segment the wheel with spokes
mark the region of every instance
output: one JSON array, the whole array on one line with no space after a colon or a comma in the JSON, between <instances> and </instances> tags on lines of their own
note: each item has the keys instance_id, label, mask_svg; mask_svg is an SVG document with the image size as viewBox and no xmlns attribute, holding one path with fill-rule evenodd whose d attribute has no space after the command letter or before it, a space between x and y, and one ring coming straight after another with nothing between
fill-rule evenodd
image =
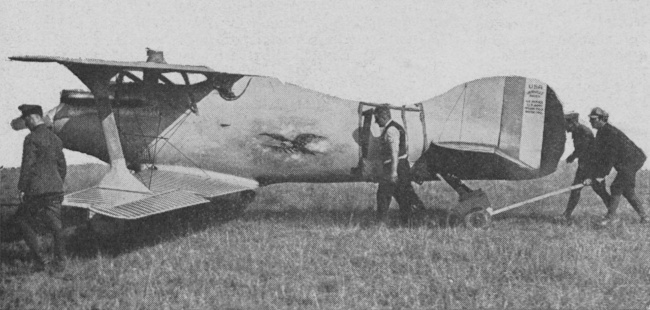
<instances>
[{"instance_id":1,"label":"wheel with spokes","mask_svg":"<svg viewBox=\"0 0 650 310\"><path fill-rule=\"evenodd\" d=\"M481 209L470 212L464 216L463 220L466 227L473 229L483 229L489 227L491 221L491 217L487 211Z\"/></svg>"}]
</instances>

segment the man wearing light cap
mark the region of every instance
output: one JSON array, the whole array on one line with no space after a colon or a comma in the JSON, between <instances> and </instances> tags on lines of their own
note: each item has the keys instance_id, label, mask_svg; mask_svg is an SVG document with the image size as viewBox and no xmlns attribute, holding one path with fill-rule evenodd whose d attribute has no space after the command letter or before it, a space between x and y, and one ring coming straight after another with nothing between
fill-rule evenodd
<instances>
[{"instance_id":1,"label":"man wearing light cap","mask_svg":"<svg viewBox=\"0 0 650 310\"><path fill-rule=\"evenodd\" d=\"M579 114L575 112L565 114L565 128L568 133L571 133L574 147L574 152L566 158L567 163L571 163L578 159L578 166L573 183L573 185L582 184L585 180L590 178L592 173L590 171L593 165L590 161L592 158L591 149L594 138L592 131L587 126L580 124L578 120ZM572 214L580 199L581 189L577 189L572 191L565 211L563 215L566 220L570 222ZM600 196L606 206L608 206L611 198L606 189L604 182L593 182L592 187L595 192Z\"/></svg>"},{"instance_id":2,"label":"man wearing light cap","mask_svg":"<svg viewBox=\"0 0 650 310\"><path fill-rule=\"evenodd\" d=\"M624 196L640 217L640 223L647 223L648 219L641 201L635 194L635 180L637 171L641 169L647 157L640 148L636 145L621 131L608 123L608 113L601 108L595 107L589 115L591 126L598 130L594 143L594 169L592 177L604 177L610 173L612 167L616 169L617 174L615 179L610 186L611 196L607 214L604 220L601 224L606 225L611 223L617 221L617 217L616 212L622 196Z\"/></svg>"},{"instance_id":3,"label":"man wearing light cap","mask_svg":"<svg viewBox=\"0 0 650 310\"><path fill-rule=\"evenodd\" d=\"M52 231L54 239L55 269L62 269L65 257L65 244L63 238L61 215L61 205L63 197L63 184L66 173L66 163L62 148L62 141L44 124L42 108L37 105L22 105L18 109L23 113L21 117L31 132L24 139L21 169L18 185L18 189L21 193L21 204L16 212L14 219L19 227L35 261L35 268L40 271L46 267L48 261L44 256L39 245L38 237L34 229L37 220L43 221L48 230Z\"/></svg>"}]
</instances>

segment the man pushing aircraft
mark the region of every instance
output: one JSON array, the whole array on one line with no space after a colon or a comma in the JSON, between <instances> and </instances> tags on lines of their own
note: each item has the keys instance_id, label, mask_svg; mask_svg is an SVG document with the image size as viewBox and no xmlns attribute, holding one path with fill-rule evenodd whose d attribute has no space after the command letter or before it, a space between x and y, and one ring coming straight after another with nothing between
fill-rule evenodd
<instances>
[{"instance_id":1,"label":"man pushing aircraft","mask_svg":"<svg viewBox=\"0 0 650 310\"><path fill-rule=\"evenodd\" d=\"M591 148L594 140L594 136L591 130L586 126L578 122L579 113L573 112L565 115L565 119L566 131L571 133L574 147L574 152L566 158L567 163L571 163L578 159L578 167L575 174L573 185L582 183L591 176L590 168L594 168L590 161L593 158ZM576 189L571 192L566 209L563 215L567 221L571 221L572 217L572 213L580 200L581 189ZM611 198L607 190L604 182L594 182L591 185L593 189L601 198L606 206L608 206Z\"/></svg>"},{"instance_id":2,"label":"man pushing aircraft","mask_svg":"<svg viewBox=\"0 0 650 310\"><path fill-rule=\"evenodd\" d=\"M607 225L618 220L616 213L618 205L623 195L640 217L640 223L647 223L649 220L646 214L642 203L635 193L635 180L637 171L641 169L646 160L646 156L641 149L628 138L625 134L615 127L608 123L609 113L598 107L592 109L589 115L590 119L590 123L593 128L598 130L594 143L594 154L592 178L597 178L604 177L610 173L612 167L616 169L617 174L615 179L610 186L611 194L611 198L607 206L608 211L601 225Z\"/></svg>"}]
</instances>

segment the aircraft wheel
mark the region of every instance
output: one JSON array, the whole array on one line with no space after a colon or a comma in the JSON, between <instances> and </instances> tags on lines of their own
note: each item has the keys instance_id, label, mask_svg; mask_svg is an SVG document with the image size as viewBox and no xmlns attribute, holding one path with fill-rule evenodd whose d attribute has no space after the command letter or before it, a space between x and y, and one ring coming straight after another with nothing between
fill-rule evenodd
<instances>
[{"instance_id":1,"label":"aircraft wheel","mask_svg":"<svg viewBox=\"0 0 650 310\"><path fill-rule=\"evenodd\" d=\"M455 227L459 225L463 222L463 219L461 215L456 212L450 211L449 211L446 218L446 227L451 228L451 227Z\"/></svg>"},{"instance_id":2,"label":"aircraft wheel","mask_svg":"<svg viewBox=\"0 0 650 310\"><path fill-rule=\"evenodd\" d=\"M490 225L491 221L491 216L485 211L480 209L471 212L464 216L463 220L465 225L467 228L476 229L486 228Z\"/></svg>"}]
</instances>

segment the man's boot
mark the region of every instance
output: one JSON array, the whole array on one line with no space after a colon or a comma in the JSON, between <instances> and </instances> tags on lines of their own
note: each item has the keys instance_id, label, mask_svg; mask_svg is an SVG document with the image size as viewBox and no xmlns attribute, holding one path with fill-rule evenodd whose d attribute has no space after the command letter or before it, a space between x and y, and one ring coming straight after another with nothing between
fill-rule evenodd
<instances>
[{"instance_id":1,"label":"man's boot","mask_svg":"<svg viewBox=\"0 0 650 310\"><path fill-rule=\"evenodd\" d=\"M400 225L405 226L409 226L410 223L409 222L411 215L413 206L409 205L408 205L405 207L400 206L399 214L400 218Z\"/></svg>"},{"instance_id":2,"label":"man's boot","mask_svg":"<svg viewBox=\"0 0 650 310\"><path fill-rule=\"evenodd\" d=\"M640 199L634 194L630 195L632 196L628 196L628 200L630 204L640 217L640 223L643 224L647 223L649 220L647 215L645 212L644 207Z\"/></svg>"},{"instance_id":3,"label":"man's boot","mask_svg":"<svg viewBox=\"0 0 650 310\"><path fill-rule=\"evenodd\" d=\"M601 226L609 226L614 224L618 222L618 217L616 214L617 208L619 203L621 199L621 195L615 195L611 196L610 202L608 206L608 211L604 218L600 223Z\"/></svg>"},{"instance_id":4,"label":"man's boot","mask_svg":"<svg viewBox=\"0 0 650 310\"><path fill-rule=\"evenodd\" d=\"M388 223L388 215L386 211L378 211L377 214L376 219L376 223L378 224L382 224L387 225Z\"/></svg>"},{"instance_id":5,"label":"man's boot","mask_svg":"<svg viewBox=\"0 0 650 310\"><path fill-rule=\"evenodd\" d=\"M569 200L567 204L567 206L563 214L562 215L564 219L568 222L572 222L572 213L575 209L579 201L580 197L580 190L575 190L571 192Z\"/></svg>"},{"instance_id":6,"label":"man's boot","mask_svg":"<svg viewBox=\"0 0 650 310\"><path fill-rule=\"evenodd\" d=\"M573 221L572 214L572 213L569 207L567 207L567 209L563 212L562 216L565 221L570 223L571 222Z\"/></svg>"},{"instance_id":7,"label":"man's boot","mask_svg":"<svg viewBox=\"0 0 650 310\"><path fill-rule=\"evenodd\" d=\"M48 263L47 259L45 257L42 253L37 234L25 220L20 219L16 223L20 229L23 236L24 241L28 246L30 250L30 254L33 261L33 266L34 270L38 272L45 270Z\"/></svg>"}]
</instances>

